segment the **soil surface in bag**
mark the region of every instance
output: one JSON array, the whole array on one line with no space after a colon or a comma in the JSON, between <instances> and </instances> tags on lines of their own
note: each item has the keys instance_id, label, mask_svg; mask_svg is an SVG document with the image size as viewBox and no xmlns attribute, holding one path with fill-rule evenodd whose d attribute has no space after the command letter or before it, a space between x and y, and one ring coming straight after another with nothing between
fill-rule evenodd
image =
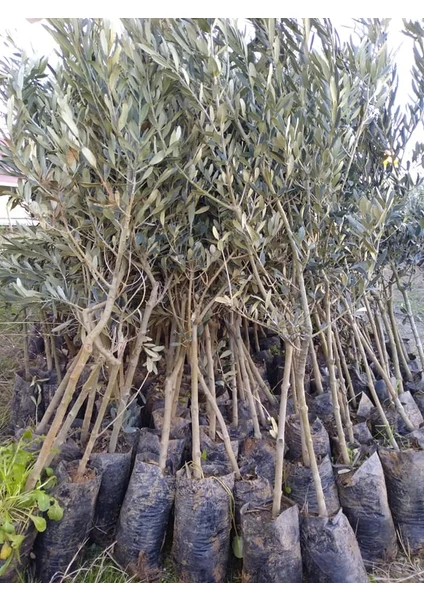
<instances>
[{"instance_id":1,"label":"soil surface in bag","mask_svg":"<svg viewBox=\"0 0 424 600\"><path fill-rule=\"evenodd\" d=\"M174 535L172 553L175 568L180 582L191 583L221 583L225 581L229 558L230 542L232 499L232 494L234 483L234 474L221 475L222 470L218 468L214 469L210 466L204 469L205 478L188 480L185 467L178 472L175 503Z\"/></svg>"},{"instance_id":2,"label":"soil surface in bag","mask_svg":"<svg viewBox=\"0 0 424 600\"><path fill-rule=\"evenodd\" d=\"M301 544L304 572L307 581L311 583L368 583L368 578L356 538L347 518L341 510L334 516L329 518L309 515L302 515L300 520Z\"/></svg>"},{"instance_id":3,"label":"soil surface in bag","mask_svg":"<svg viewBox=\"0 0 424 600\"><path fill-rule=\"evenodd\" d=\"M250 503L244 505L241 510L242 535L243 539L243 563L242 582L247 583L300 583L302 579L302 562L300 544L299 519L299 511L297 505L282 498L282 511L276 519L272 519L272 502L265 505Z\"/></svg>"},{"instance_id":4,"label":"soil surface in bag","mask_svg":"<svg viewBox=\"0 0 424 600\"><path fill-rule=\"evenodd\" d=\"M63 518L59 521L47 521L47 531L38 534L34 548L36 571L36 578L43 583L59 580L61 575L69 566L88 535L93 522L95 505L101 482L101 475L93 468L88 468L84 476L76 480L77 461L65 467L64 462L60 464L56 471L59 483L52 493L64 510Z\"/></svg>"},{"instance_id":5,"label":"soil surface in bag","mask_svg":"<svg viewBox=\"0 0 424 600\"><path fill-rule=\"evenodd\" d=\"M349 521L356 535L363 559L368 562L391 561L397 556L397 539L393 520L389 506L383 469L377 451L356 470L340 474L336 478L340 500L343 510Z\"/></svg>"}]
</instances>

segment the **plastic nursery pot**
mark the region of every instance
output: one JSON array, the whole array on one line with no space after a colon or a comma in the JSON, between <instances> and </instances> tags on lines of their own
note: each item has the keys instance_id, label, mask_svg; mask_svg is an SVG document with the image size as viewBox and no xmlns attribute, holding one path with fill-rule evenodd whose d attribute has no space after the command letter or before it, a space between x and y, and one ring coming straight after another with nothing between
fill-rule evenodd
<instances>
[{"instance_id":1,"label":"plastic nursery pot","mask_svg":"<svg viewBox=\"0 0 424 600\"><path fill-rule=\"evenodd\" d=\"M368 583L368 578L355 535L347 518L340 509L334 517L322 517L310 515L302 515L300 519L300 535L304 572L307 581L313 583Z\"/></svg>"},{"instance_id":2,"label":"plastic nursery pot","mask_svg":"<svg viewBox=\"0 0 424 600\"><path fill-rule=\"evenodd\" d=\"M240 464L250 464L254 462L256 466L256 474L267 479L268 479L273 486L275 474L276 448L275 440L268 438L257 439L253 438L248 438L243 441L240 451Z\"/></svg>"},{"instance_id":3,"label":"plastic nursery pot","mask_svg":"<svg viewBox=\"0 0 424 600\"><path fill-rule=\"evenodd\" d=\"M371 416L371 412L374 407L374 405L366 394L362 392L358 406L356 414L357 421L365 421L369 420Z\"/></svg>"},{"instance_id":4,"label":"plastic nursery pot","mask_svg":"<svg viewBox=\"0 0 424 600\"><path fill-rule=\"evenodd\" d=\"M302 454L300 419L298 415L292 415L286 418L286 442L288 449L286 456L287 460L301 460ZM314 449L316 456L331 455L330 442L328 434L323 424L319 418L313 415L309 415L309 420L311 428L311 432Z\"/></svg>"},{"instance_id":5,"label":"plastic nursery pot","mask_svg":"<svg viewBox=\"0 0 424 600\"><path fill-rule=\"evenodd\" d=\"M419 391L414 392L413 396L416 404L421 413L424 419L424 392L421 388Z\"/></svg>"},{"instance_id":6,"label":"plastic nursery pot","mask_svg":"<svg viewBox=\"0 0 424 600\"><path fill-rule=\"evenodd\" d=\"M273 492L269 480L262 477L257 476L253 469L251 472L241 468L241 479L234 481L234 501L235 521L237 529L240 530L241 524L241 510L244 505L248 503L252 505L262 505L272 499Z\"/></svg>"},{"instance_id":7,"label":"plastic nursery pot","mask_svg":"<svg viewBox=\"0 0 424 600\"><path fill-rule=\"evenodd\" d=\"M296 464L287 462L285 465L286 474L285 481L285 493L290 496L290 499L297 503L301 509L311 513L318 513L318 506L312 474L310 467L306 467L301 464L297 463ZM340 502L339 500L331 462L329 456L325 456L318 464L318 468L320 476L327 509L330 515L336 513L340 508Z\"/></svg>"},{"instance_id":8,"label":"plastic nursery pot","mask_svg":"<svg viewBox=\"0 0 424 600\"><path fill-rule=\"evenodd\" d=\"M332 397L330 392L323 392L323 393L308 397L308 406L311 414L315 415L319 418L325 423L333 422L334 418L334 413Z\"/></svg>"},{"instance_id":9,"label":"plastic nursery pot","mask_svg":"<svg viewBox=\"0 0 424 600\"><path fill-rule=\"evenodd\" d=\"M383 448L379 448L379 454L385 475L389 504L395 525L399 531L402 540L406 548L412 553L418 552L424 548L424 451L410 449L399 451Z\"/></svg>"},{"instance_id":10,"label":"plastic nursery pot","mask_svg":"<svg viewBox=\"0 0 424 600\"><path fill-rule=\"evenodd\" d=\"M189 479L184 468L177 473L177 479L175 505L174 532L172 552L174 565L180 582L191 583L221 583L225 581L229 557L232 502L232 493L234 482L234 474L221 475L222 470L205 467L204 474L209 476L199 479Z\"/></svg>"},{"instance_id":11,"label":"plastic nursery pot","mask_svg":"<svg viewBox=\"0 0 424 600\"><path fill-rule=\"evenodd\" d=\"M216 442L212 441L205 431L206 427L201 427L200 433L201 435L200 443L202 456L202 460L203 464L212 464L214 465L219 464L227 468L227 471L231 471L231 466L225 446L224 442ZM231 441L231 446L236 459L237 459L239 451L239 440Z\"/></svg>"},{"instance_id":12,"label":"plastic nursery pot","mask_svg":"<svg viewBox=\"0 0 424 600\"><path fill-rule=\"evenodd\" d=\"M389 506L383 470L378 454L376 452L357 469L340 474L336 478L340 501L344 512L348 519L356 535L363 559L368 562L385 561L391 561L395 558L398 549L395 528Z\"/></svg>"},{"instance_id":13,"label":"plastic nursery pot","mask_svg":"<svg viewBox=\"0 0 424 600\"><path fill-rule=\"evenodd\" d=\"M165 475L156 464L149 464L156 455L150 454L137 454L134 466L119 518L116 537L115 557L121 565L131 573L137 575L142 579L152 580L156 578L161 565L161 552L175 495L175 474L169 472Z\"/></svg>"},{"instance_id":14,"label":"plastic nursery pot","mask_svg":"<svg viewBox=\"0 0 424 600\"><path fill-rule=\"evenodd\" d=\"M418 429L423 421L422 415L410 392L408 391L399 395L399 399L407 416L415 428ZM395 407L391 407L385 410L389 423L399 435L405 435L409 433L409 431L406 426L400 415ZM375 433L379 433L382 438L386 436L383 424L376 408L371 411L371 419Z\"/></svg>"},{"instance_id":15,"label":"plastic nursery pot","mask_svg":"<svg viewBox=\"0 0 424 600\"><path fill-rule=\"evenodd\" d=\"M160 438L161 434L158 430L146 428L141 428L137 448L137 454L143 454L146 456L151 456L153 462L158 464L160 453ZM170 439L168 445L166 468L167 472L175 474L182 465L186 444L185 439Z\"/></svg>"},{"instance_id":16,"label":"plastic nursery pot","mask_svg":"<svg viewBox=\"0 0 424 600\"><path fill-rule=\"evenodd\" d=\"M18 428L25 428L34 423L40 420L44 413L44 404L41 393L35 394L35 388L31 386L31 382L24 380L24 371L18 371L15 376L15 380L10 412L10 430L13 435ZM36 398L37 402L32 399L32 397Z\"/></svg>"},{"instance_id":17,"label":"plastic nursery pot","mask_svg":"<svg viewBox=\"0 0 424 600\"><path fill-rule=\"evenodd\" d=\"M282 511L276 519L272 519L272 502L260 505L253 503L245 504L241 510L241 515L243 546L243 561L242 582L247 583L300 583L302 579L302 561L300 543L299 520L299 513L297 505L283 498L282 503Z\"/></svg>"},{"instance_id":18,"label":"plastic nursery pot","mask_svg":"<svg viewBox=\"0 0 424 600\"><path fill-rule=\"evenodd\" d=\"M185 417L176 416L172 418L170 433L170 437L176 439L184 439L191 440L191 421ZM152 417L154 428L161 432L163 424L164 418L163 413L163 409L153 410Z\"/></svg>"},{"instance_id":19,"label":"plastic nursery pot","mask_svg":"<svg viewBox=\"0 0 424 600\"><path fill-rule=\"evenodd\" d=\"M73 462L66 465L61 462L56 471L58 484L53 494L65 511L60 521L48 521L46 531L38 535L34 547L36 571L36 579L44 583L58 581L63 573L69 568L88 535L93 522L96 500L100 487L101 477L97 470L90 465L83 477L77 478L76 473L78 462Z\"/></svg>"},{"instance_id":20,"label":"plastic nursery pot","mask_svg":"<svg viewBox=\"0 0 424 600\"><path fill-rule=\"evenodd\" d=\"M355 440L359 444L368 445L374 442L371 432L368 426L367 422L360 422L353 426L353 431Z\"/></svg>"},{"instance_id":21,"label":"plastic nursery pot","mask_svg":"<svg viewBox=\"0 0 424 600\"><path fill-rule=\"evenodd\" d=\"M90 534L90 538L97 544L105 547L109 545L114 541L115 535L115 531L121 508L128 485L131 467L132 447L126 453L104 453L92 455L92 462L101 472L101 483L96 503L93 529Z\"/></svg>"}]
</instances>

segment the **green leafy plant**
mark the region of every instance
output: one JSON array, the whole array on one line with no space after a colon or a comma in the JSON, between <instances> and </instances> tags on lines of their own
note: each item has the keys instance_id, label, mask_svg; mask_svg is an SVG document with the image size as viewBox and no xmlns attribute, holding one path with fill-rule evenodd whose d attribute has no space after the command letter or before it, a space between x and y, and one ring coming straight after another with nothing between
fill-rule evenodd
<instances>
[{"instance_id":1,"label":"green leafy plant","mask_svg":"<svg viewBox=\"0 0 424 600\"><path fill-rule=\"evenodd\" d=\"M33 490L25 491L26 482L37 457L37 453L31 449L32 439L32 432L26 432L19 441L9 443L0 447L0 560L5 561L0 568L0 576L5 573L13 558L17 556L19 561L19 550L25 538L28 527L32 524L39 533L46 529L46 520L42 513L46 513L48 518L52 520L60 520L63 515L63 510L55 498L51 497L49 491L56 484L56 479L51 468L46 468L44 474Z\"/></svg>"}]
</instances>

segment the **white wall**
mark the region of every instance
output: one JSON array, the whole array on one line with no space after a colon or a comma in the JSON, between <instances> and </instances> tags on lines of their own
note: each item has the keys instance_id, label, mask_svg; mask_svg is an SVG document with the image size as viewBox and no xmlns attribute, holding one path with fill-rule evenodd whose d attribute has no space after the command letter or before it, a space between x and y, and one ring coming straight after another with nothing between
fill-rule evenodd
<instances>
[{"instance_id":1,"label":"white wall","mask_svg":"<svg viewBox=\"0 0 424 600\"><path fill-rule=\"evenodd\" d=\"M34 222L23 208L19 206L11 210L7 205L9 197L7 196L0 196L0 225L4 226L8 226L12 227L14 224L19 223L25 224L27 225L36 223Z\"/></svg>"}]
</instances>

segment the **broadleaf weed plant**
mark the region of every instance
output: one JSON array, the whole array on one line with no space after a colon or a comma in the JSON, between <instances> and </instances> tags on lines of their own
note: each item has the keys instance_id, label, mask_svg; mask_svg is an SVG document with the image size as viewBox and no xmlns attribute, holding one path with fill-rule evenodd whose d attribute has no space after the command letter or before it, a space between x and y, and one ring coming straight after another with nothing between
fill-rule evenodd
<instances>
[{"instance_id":1,"label":"broadleaf weed plant","mask_svg":"<svg viewBox=\"0 0 424 600\"><path fill-rule=\"evenodd\" d=\"M33 525L38 532L45 531L47 524L44 512L50 520L61 520L64 511L57 501L49 493L56 483L56 479L51 468L45 469L35 488L29 491L25 490L26 481L37 458L37 452L32 450L32 433L28 431L17 441L12 441L0 447L0 577L4 574L15 556L20 560L19 551L29 527Z\"/></svg>"}]
</instances>

